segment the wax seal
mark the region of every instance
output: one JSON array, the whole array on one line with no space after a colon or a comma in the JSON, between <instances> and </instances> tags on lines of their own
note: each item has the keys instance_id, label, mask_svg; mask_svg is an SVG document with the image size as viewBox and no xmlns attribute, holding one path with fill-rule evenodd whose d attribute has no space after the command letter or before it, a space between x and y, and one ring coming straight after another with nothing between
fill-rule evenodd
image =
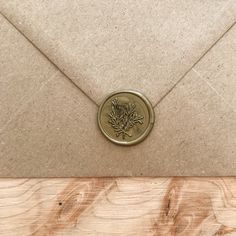
<instances>
[{"instance_id":1,"label":"wax seal","mask_svg":"<svg viewBox=\"0 0 236 236\"><path fill-rule=\"evenodd\" d=\"M98 116L98 124L100 128L102 133L111 141L117 144L124 145L133 145L138 143L144 140L148 135L152 129L154 124L155 119L155 115L151 104L147 98L142 94L136 91L128 90L121 91L115 92L106 97L99 107Z\"/></svg>"}]
</instances>

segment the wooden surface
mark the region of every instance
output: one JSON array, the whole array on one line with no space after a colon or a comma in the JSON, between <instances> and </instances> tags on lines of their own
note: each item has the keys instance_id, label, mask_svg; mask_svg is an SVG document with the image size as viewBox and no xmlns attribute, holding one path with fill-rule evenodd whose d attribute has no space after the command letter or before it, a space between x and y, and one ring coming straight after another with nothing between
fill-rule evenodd
<instances>
[{"instance_id":1,"label":"wooden surface","mask_svg":"<svg viewBox=\"0 0 236 236\"><path fill-rule=\"evenodd\" d=\"M94 178L88 179L77 178L73 179L1 179L0 184L0 236L26 236L31 235L38 236L59 235L68 236L75 235L84 236L90 235L130 236L185 235L236 235L236 178Z\"/></svg>"}]
</instances>

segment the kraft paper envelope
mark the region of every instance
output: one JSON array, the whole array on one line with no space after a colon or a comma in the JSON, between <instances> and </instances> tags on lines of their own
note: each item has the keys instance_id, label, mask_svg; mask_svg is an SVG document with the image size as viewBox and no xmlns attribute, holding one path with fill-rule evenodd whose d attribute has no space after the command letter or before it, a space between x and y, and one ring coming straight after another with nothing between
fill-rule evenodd
<instances>
[{"instance_id":1,"label":"kraft paper envelope","mask_svg":"<svg viewBox=\"0 0 236 236\"><path fill-rule=\"evenodd\" d=\"M136 0L60 0L0 0L0 177L13 177L123 176L212 175L236 175L236 0L207 0L203 1L189 0ZM131 89L139 91L148 97L154 107L156 118L155 126L146 140L136 146L124 147L113 144L104 137L98 128L96 117L99 103L110 93L121 89Z\"/></svg>"}]
</instances>

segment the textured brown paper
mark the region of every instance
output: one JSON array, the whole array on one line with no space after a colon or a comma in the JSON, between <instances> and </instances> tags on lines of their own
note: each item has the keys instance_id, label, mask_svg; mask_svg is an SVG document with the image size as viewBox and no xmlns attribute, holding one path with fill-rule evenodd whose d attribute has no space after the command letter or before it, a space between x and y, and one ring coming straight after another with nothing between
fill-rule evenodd
<instances>
[{"instance_id":1,"label":"textured brown paper","mask_svg":"<svg viewBox=\"0 0 236 236\"><path fill-rule=\"evenodd\" d=\"M0 176L34 176L130 176L145 175L149 176L184 175L235 175L236 129L236 86L235 82L236 68L236 26L232 26L236 19L236 8L235 1L171 1L72 1L0 1L0 9L3 15L0 20ZM109 93L122 88L139 90L149 97L155 107L157 120L151 135L142 143L132 147L121 147L113 144L104 138L98 129L96 122L97 105Z\"/></svg>"}]
</instances>

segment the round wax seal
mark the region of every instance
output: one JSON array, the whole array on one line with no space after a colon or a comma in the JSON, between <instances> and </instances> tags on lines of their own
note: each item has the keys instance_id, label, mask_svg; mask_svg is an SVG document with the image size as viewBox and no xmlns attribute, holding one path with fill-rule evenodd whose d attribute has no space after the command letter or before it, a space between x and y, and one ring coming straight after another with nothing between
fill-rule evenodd
<instances>
[{"instance_id":1,"label":"round wax seal","mask_svg":"<svg viewBox=\"0 0 236 236\"><path fill-rule=\"evenodd\" d=\"M148 135L152 129L155 121L155 116L152 105L146 97L140 93L135 91L125 90L112 93L103 101L99 108L98 115L98 123L101 130L104 135L111 141L117 144L124 145L131 145L136 144L144 140Z\"/></svg>"}]
</instances>

